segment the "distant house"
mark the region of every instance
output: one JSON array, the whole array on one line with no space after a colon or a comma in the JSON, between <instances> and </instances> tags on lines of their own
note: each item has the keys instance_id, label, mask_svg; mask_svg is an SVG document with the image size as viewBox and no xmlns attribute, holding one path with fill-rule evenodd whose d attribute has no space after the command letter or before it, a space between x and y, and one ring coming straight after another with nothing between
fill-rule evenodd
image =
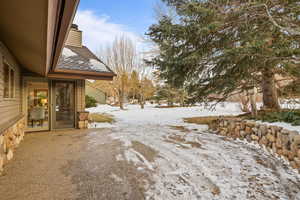
<instances>
[{"instance_id":1,"label":"distant house","mask_svg":"<svg viewBox=\"0 0 300 200\"><path fill-rule=\"evenodd\" d=\"M106 104L107 102L107 94L100 89L96 87L90 82L87 79L86 84L85 91L86 95L93 97L96 99L97 103L102 104Z\"/></svg>"}]
</instances>

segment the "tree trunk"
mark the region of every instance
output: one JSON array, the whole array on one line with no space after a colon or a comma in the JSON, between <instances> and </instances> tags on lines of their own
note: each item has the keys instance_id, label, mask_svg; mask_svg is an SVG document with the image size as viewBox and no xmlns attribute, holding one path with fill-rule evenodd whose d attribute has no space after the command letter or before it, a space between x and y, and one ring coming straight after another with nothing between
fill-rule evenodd
<instances>
[{"instance_id":1,"label":"tree trunk","mask_svg":"<svg viewBox=\"0 0 300 200\"><path fill-rule=\"evenodd\" d=\"M244 92L241 94L239 94L239 97L241 105L241 109L243 112L247 112L248 114L249 110L249 106L248 108L249 103L249 99L248 95L249 96L246 91L242 91Z\"/></svg>"},{"instance_id":2,"label":"tree trunk","mask_svg":"<svg viewBox=\"0 0 300 200\"><path fill-rule=\"evenodd\" d=\"M124 107L123 103L124 97L124 93L121 89L119 92L119 105L120 109L122 109L123 111Z\"/></svg>"},{"instance_id":3,"label":"tree trunk","mask_svg":"<svg viewBox=\"0 0 300 200\"><path fill-rule=\"evenodd\" d=\"M258 116L257 115L257 108L256 104L257 92L257 87L256 89L254 86L253 91L251 91L250 97L251 111L251 115L254 117Z\"/></svg>"},{"instance_id":4,"label":"tree trunk","mask_svg":"<svg viewBox=\"0 0 300 200\"><path fill-rule=\"evenodd\" d=\"M144 103L145 105L143 95L141 93L140 98L140 103L141 109L144 109Z\"/></svg>"},{"instance_id":5,"label":"tree trunk","mask_svg":"<svg viewBox=\"0 0 300 200\"><path fill-rule=\"evenodd\" d=\"M271 70L267 68L265 68L262 72L262 86L263 100L263 104L264 108L274 110L279 110L280 108L279 102L278 101L278 97L277 90L275 85L275 81L274 72Z\"/></svg>"}]
</instances>

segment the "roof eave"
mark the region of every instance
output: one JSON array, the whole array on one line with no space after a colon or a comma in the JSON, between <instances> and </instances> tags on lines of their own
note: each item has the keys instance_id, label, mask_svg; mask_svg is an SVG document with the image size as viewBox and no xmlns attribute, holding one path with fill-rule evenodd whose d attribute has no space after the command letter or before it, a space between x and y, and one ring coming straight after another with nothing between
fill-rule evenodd
<instances>
[{"instance_id":1,"label":"roof eave","mask_svg":"<svg viewBox=\"0 0 300 200\"><path fill-rule=\"evenodd\" d=\"M66 77L81 79L107 80L113 80L113 77L117 75L116 74L108 72L102 72L86 71L80 70L62 69L57 69L54 71L49 73L48 76L52 78L56 76L63 77L68 78Z\"/></svg>"},{"instance_id":2,"label":"roof eave","mask_svg":"<svg viewBox=\"0 0 300 200\"><path fill-rule=\"evenodd\" d=\"M52 45L52 49L50 63L49 67L47 69L47 73L46 75L51 72L55 71L55 67L57 66L59 59L66 40L71 26L77 10L79 3L80 0L70 0L66 1L60 0L59 12L58 12L56 20L55 29L55 38L53 41Z\"/></svg>"}]
</instances>

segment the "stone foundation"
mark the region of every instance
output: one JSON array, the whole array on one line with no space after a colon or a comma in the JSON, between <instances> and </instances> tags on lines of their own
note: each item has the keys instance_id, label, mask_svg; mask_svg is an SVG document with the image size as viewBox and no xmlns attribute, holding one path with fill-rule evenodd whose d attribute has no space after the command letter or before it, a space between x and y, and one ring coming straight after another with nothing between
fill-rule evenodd
<instances>
[{"instance_id":1,"label":"stone foundation","mask_svg":"<svg viewBox=\"0 0 300 200\"><path fill-rule=\"evenodd\" d=\"M78 128L81 129L86 129L88 128L89 120L88 122L89 112L79 112L77 113L78 117Z\"/></svg>"},{"instance_id":2,"label":"stone foundation","mask_svg":"<svg viewBox=\"0 0 300 200\"><path fill-rule=\"evenodd\" d=\"M25 122L24 118L20 120L11 127L0 133L0 176L3 171L3 166L9 161L13 158L14 152L15 150L23 139L24 138L24 134Z\"/></svg>"},{"instance_id":3,"label":"stone foundation","mask_svg":"<svg viewBox=\"0 0 300 200\"><path fill-rule=\"evenodd\" d=\"M246 140L249 142L256 142L261 146L265 146L269 151L277 154L284 157L290 164L294 169L298 169L300 174L300 134L296 131L290 131L277 126L270 126L258 123L251 121L245 121L240 119L232 118L220 118L211 124L210 125L210 129L214 131L218 134L224 136L230 137L236 139Z\"/></svg>"}]
</instances>

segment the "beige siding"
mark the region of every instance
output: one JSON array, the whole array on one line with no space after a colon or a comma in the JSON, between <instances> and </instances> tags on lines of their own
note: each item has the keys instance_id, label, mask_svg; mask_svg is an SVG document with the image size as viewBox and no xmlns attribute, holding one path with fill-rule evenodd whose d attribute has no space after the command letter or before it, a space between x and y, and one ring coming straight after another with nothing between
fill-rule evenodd
<instances>
[{"instance_id":1,"label":"beige siding","mask_svg":"<svg viewBox=\"0 0 300 200\"><path fill-rule=\"evenodd\" d=\"M87 84L86 83L86 87L85 89L86 95L93 97L97 100L98 103L102 104L106 104L106 94L102 91L94 87Z\"/></svg>"},{"instance_id":2,"label":"beige siding","mask_svg":"<svg viewBox=\"0 0 300 200\"><path fill-rule=\"evenodd\" d=\"M77 96L76 94L77 102L77 111L79 111L80 112L85 110L85 81L83 80L77 80Z\"/></svg>"},{"instance_id":3,"label":"beige siding","mask_svg":"<svg viewBox=\"0 0 300 200\"><path fill-rule=\"evenodd\" d=\"M69 33L68 37L66 41L66 45L68 45L78 47L82 47L82 32L78 30L72 28Z\"/></svg>"},{"instance_id":4,"label":"beige siding","mask_svg":"<svg viewBox=\"0 0 300 200\"><path fill-rule=\"evenodd\" d=\"M18 64L14 58L10 53L3 43L0 42L0 130L2 129L13 121L20 116L21 116L22 112L21 103L21 72L20 68ZM4 99L3 96L4 90L3 83L4 85L3 68L3 63L4 59L10 66L10 67L14 69L15 73L16 82L15 83L16 86L15 91L15 98L11 99Z\"/></svg>"}]
</instances>

